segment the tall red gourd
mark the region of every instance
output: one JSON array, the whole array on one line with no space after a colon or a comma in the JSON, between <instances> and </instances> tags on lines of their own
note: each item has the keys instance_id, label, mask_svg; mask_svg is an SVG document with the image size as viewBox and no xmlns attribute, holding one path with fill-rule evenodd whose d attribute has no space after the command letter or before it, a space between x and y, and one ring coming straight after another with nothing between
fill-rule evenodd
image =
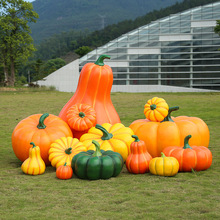
<instances>
[{"instance_id":1,"label":"tall red gourd","mask_svg":"<svg viewBox=\"0 0 220 220\"><path fill-rule=\"evenodd\" d=\"M59 115L62 119L68 123L67 118L67 112L69 108L73 105L78 103L82 103L87 104L91 106L95 109L97 118L97 124L109 123L111 124L120 123L120 119L112 103L110 95L113 82L113 75L112 70L110 66L104 64L103 62L106 58L110 59L110 56L106 55L101 55L95 63L87 63L82 69L79 79L78 85L75 93L72 98L68 101L61 111Z\"/></svg>"}]
</instances>

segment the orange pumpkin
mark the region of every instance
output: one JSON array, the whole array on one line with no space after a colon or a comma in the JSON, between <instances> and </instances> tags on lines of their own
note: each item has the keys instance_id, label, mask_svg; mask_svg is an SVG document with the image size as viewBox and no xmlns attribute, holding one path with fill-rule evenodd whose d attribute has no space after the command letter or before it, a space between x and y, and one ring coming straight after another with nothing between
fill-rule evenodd
<instances>
[{"instance_id":1,"label":"orange pumpkin","mask_svg":"<svg viewBox=\"0 0 220 220\"><path fill-rule=\"evenodd\" d=\"M147 119L158 122L164 120L164 118L168 115L168 111L169 109L168 105L164 99L162 98L155 97L153 98L148 100L144 107L144 113Z\"/></svg>"},{"instance_id":2,"label":"orange pumpkin","mask_svg":"<svg viewBox=\"0 0 220 220\"><path fill-rule=\"evenodd\" d=\"M163 150L163 153L167 156L175 157L178 161L180 166L179 167L179 171L183 171L188 172L194 170L199 171L208 169L211 166L212 162L212 154L210 150L206 147L202 146L190 146L188 142L189 142L189 139L193 136L189 135L185 137L184 142L184 146L182 147L178 147L174 146L168 147Z\"/></svg>"},{"instance_id":3,"label":"orange pumpkin","mask_svg":"<svg viewBox=\"0 0 220 220\"><path fill-rule=\"evenodd\" d=\"M67 114L67 122L72 130L73 134L73 136L79 139L80 138L82 134L87 133L87 132L91 127L95 126L96 122L96 113L95 111L90 105L86 104L82 104L78 103L78 104L72 106L68 109Z\"/></svg>"},{"instance_id":4,"label":"orange pumpkin","mask_svg":"<svg viewBox=\"0 0 220 220\"><path fill-rule=\"evenodd\" d=\"M167 116L162 122L153 122L146 119L140 119L135 121L131 123L130 127L139 138L139 139L144 141L147 147L148 152L150 153L152 157L159 157L164 149L169 146L183 146L185 137L191 133L192 137L189 142L192 145L203 146L208 147L209 141L210 136L208 127L202 119L195 117L180 116L175 118L171 117L171 112L179 109L179 107L171 107Z\"/></svg>"},{"instance_id":5,"label":"orange pumpkin","mask_svg":"<svg viewBox=\"0 0 220 220\"><path fill-rule=\"evenodd\" d=\"M101 55L95 63L87 63L82 69L79 79L78 85L75 93L73 96L62 109L59 115L63 120L67 122L67 112L72 105L79 103L88 104L94 108L96 112L97 120L96 118L98 124L109 123L111 124L120 123L120 119L112 103L110 95L113 82L113 75L112 70L109 65L104 65L103 60L111 57L106 55Z\"/></svg>"},{"instance_id":6,"label":"orange pumpkin","mask_svg":"<svg viewBox=\"0 0 220 220\"><path fill-rule=\"evenodd\" d=\"M73 171L71 167L72 166L67 165L67 163L66 163L63 165L59 166L56 170L56 176L58 179L62 179L64 180L72 178L73 172Z\"/></svg>"},{"instance_id":7,"label":"orange pumpkin","mask_svg":"<svg viewBox=\"0 0 220 220\"><path fill-rule=\"evenodd\" d=\"M144 141L139 140L137 136L136 135L132 135L133 138L135 138L135 141L131 143L130 148L131 153L128 156L126 160L126 166L127 170L131 173L138 174L142 174L148 172L149 172L149 163L152 158L150 154L147 151L146 145L145 145Z\"/></svg>"},{"instance_id":8,"label":"orange pumpkin","mask_svg":"<svg viewBox=\"0 0 220 220\"><path fill-rule=\"evenodd\" d=\"M18 123L14 130L12 134L12 144L13 150L16 156L19 160L23 161L27 159L29 155L30 142L34 142L40 149L41 156L47 166L51 163L48 158L48 152L51 144L57 139L61 137L68 137L68 136L72 137L72 133L67 123L57 116L50 114L46 113L44 114L38 114L32 115L24 119Z\"/></svg>"}]
</instances>

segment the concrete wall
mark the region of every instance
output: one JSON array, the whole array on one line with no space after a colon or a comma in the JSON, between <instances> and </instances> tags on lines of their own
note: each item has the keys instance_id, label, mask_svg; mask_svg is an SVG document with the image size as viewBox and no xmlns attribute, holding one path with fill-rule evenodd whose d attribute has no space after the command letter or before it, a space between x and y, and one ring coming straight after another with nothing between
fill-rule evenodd
<instances>
[{"instance_id":1,"label":"concrete wall","mask_svg":"<svg viewBox=\"0 0 220 220\"><path fill-rule=\"evenodd\" d=\"M79 60L75 60L54 72L49 75L42 80L37 81L37 84L41 86L52 86L56 87L56 90L64 92L75 92L76 89L78 84L79 74ZM210 90L199 89L189 88L171 86L153 85L113 85L111 91L114 92L133 92L137 93L142 92L210 92Z\"/></svg>"},{"instance_id":2,"label":"concrete wall","mask_svg":"<svg viewBox=\"0 0 220 220\"><path fill-rule=\"evenodd\" d=\"M74 92L76 89L78 84L79 74L79 61L78 59L68 64L54 72L49 75L42 80L37 81L37 84L41 86L52 86L56 87L56 90L66 92Z\"/></svg>"}]
</instances>

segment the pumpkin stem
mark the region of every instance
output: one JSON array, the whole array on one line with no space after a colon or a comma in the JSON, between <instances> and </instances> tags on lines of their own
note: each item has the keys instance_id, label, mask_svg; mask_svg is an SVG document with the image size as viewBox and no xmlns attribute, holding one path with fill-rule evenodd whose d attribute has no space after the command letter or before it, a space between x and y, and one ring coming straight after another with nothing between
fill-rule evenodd
<instances>
[{"instance_id":1,"label":"pumpkin stem","mask_svg":"<svg viewBox=\"0 0 220 220\"><path fill-rule=\"evenodd\" d=\"M151 104L153 105L150 105L151 110L155 110L157 106L155 104Z\"/></svg>"},{"instance_id":2,"label":"pumpkin stem","mask_svg":"<svg viewBox=\"0 0 220 220\"><path fill-rule=\"evenodd\" d=\"M65 167L67 164L67 162L65 162L64 165Z\"/></svg>"},{"instance_id":3,"label":"pumpkin stem","mask_svg":"<svg viewBox=\"0 0 220 220\"><path fill-rule=\"evenodd\" d=\"M162 151L161 153L161 157L164 158L166 157L164 153Z\"/></svg>"},{"instance_id":4,"label":"pumpkin stem","mask_svg":"<svg viewBox=\"0 0 220 220\"><path fill-rule=\"evenodd\" d=\"M96 147L96 151L94 152L92 156L95 156L93 157L98 156L96 157L102 156L101 150L100 149L100 145L97 141L93 140L92 141L92 142L95 146Z\"/></svg>"},{"instance_id":5,"label":"pumpkin stem","mask_svg":"<svg viewBox=\"0 0 220 220\"><path fill-rule=\"evenodd\" d=\"M98 124L96 124L95 128L96 128L102 131L103 132L103 136L100 138L103 140L108 140L112 138L114 136L112 134L107 131L104 127Z\"/></svg>"},{"instance_id":6,"label":"pumpkin stem","mask_svg":"<svg viewBox=\"0 0 220 220\"><path fill-rule=\"evenodd\" d=\"M49 115L50 114L46 113L42 115L39 120L39 124L37 126L38 129L45 129L46 128L46 124L45 126L44 121Z\"/></svg>"},{"instance_id":7,"label":"pumpkin stem","mask_svg":"<svg viewBox=\"0 0 220 220\"><path fill-rule=\"evenodd\" d=\"M132 138L135 138L134 142L139 142L140 140L137 135L132 135Z\"/></svg>"},{"instance_id":8,"label":"pumpkin stem","mask_svg":"<svg viewBox=\"0 0 220 220\"><path fill-rule=\"evenodd\" d=\"M171 113L174 111L178 110L180 108L177 106L173 107L170 107L168 113L168 114L164 119L164 120L160 122L162 122L169 121L174 122L172 118L171 117Z\"/></svg>"},{"instance_id":9,"label":"pumpkin stem","mask_svg":"<svg viewBox=\"0 0 220 220\"><path fill-rule=\"evenodd\" d=\"M34 146L31 148L35 148L36 146L34 143L34 142L29 143Z\"/></svg>"},{"instance_id":10,"label":"pumpkin stem","mask_svg":"<svg viewBox=\"0 0 220 220\"><path fill-rule=\"evenodd\" d=\"M184 145L183 149L188 149L186 148L192 149L190 146L188 142L189 142L189 139L193 136L189 135L185 137L184 141Z\"/></svg>"},{"instance_id":11,"label":"pumpkin stem","mask_svg":"<svg viewBox=\"0 0 220 220\"><path fill-rule=\"evenodd\" d=\"M65 153L69 155L70 154L72 153L72 148L71 147L67 149L66 148Z\"/></svg>"},{"instance_id":12,"label":"pumpkin stem","mask_svg":"<svg viewBox=\"0 0 220 220\"><path fill-rule=\"evenodd\" d=\"M104 59L108 58L106 59L110 59L110 56L108 55L100 55L100 56L95 63L95 64L100 66L104 66L104 61L103 63Z\"/></svg>"},{"instance_id":13,"label":"pumpkin stem","mask_svg":"<svg viewBox=\"0 0 220 220\"><path fill-rule=\"evenodd\" d=\"M80 112L79 115L82 119L83 118L85 117L85 114L82 112Z\"/></svg>"}]
</instances>

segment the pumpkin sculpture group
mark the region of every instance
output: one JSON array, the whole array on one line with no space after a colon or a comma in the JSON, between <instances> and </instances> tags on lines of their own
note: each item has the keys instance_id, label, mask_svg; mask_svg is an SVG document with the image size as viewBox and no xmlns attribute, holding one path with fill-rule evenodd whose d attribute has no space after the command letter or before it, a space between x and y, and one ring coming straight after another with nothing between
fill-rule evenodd
<instances>
[{"instance_id":1,"label":"pumpkin sculpture group","mask_svg":"<svg viewBox=\"0 0 220 220\"><path fill-rule=\"evenodd\" d=\"M118 176L122 170L124 163L129 173L138 174L150 173L154 175L167 176L173 176L179 172L188 172L194 170L199 171L207 169L211 166L212 160L212 155L210 150L208 149L210 136L208 127L202 119L195 117L181 116L175 117L171 117L171 113L179 109L179 107L169 107L163 98L154 97L148 100L144 107L144 111L145 119L138 119L131 123L129 127L125 127L120 121L119 117L111 101L110 94L113 81L113 74L111 68L102 61L111 58L107 55L101 55L95 63L87 63L83 68L80 75L78 86L74 95L67 103L60 112L59 117L51 114L38 114L32 115L22 120L15 128L12 134L12 144L13 150L18 159L23 162L21 168L25 174L36 175L44 173L47 165L51 165L56 168L56 177L59 179L68 179L72 178L73 172L78 178L92 180L103 179L107 179Z\"/></svg>"}]
</instances>

